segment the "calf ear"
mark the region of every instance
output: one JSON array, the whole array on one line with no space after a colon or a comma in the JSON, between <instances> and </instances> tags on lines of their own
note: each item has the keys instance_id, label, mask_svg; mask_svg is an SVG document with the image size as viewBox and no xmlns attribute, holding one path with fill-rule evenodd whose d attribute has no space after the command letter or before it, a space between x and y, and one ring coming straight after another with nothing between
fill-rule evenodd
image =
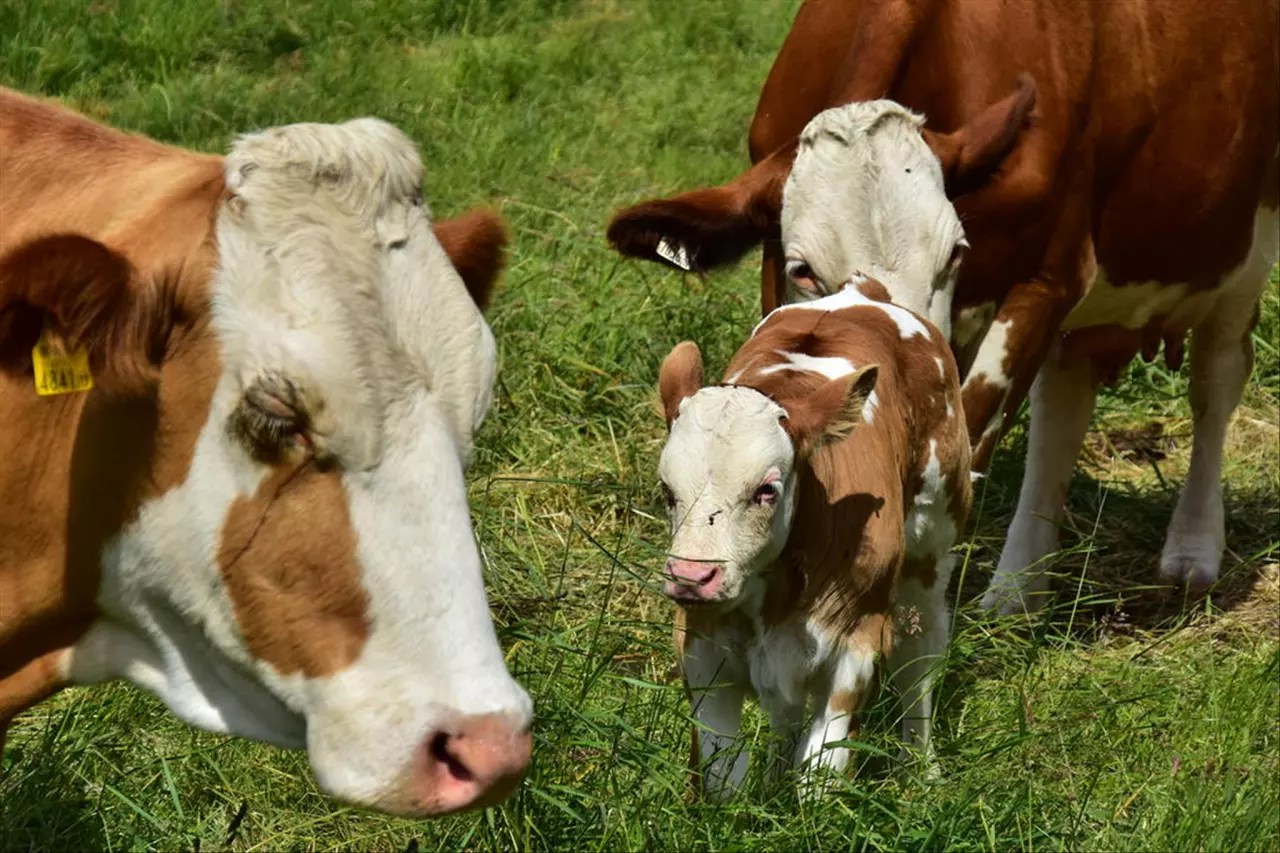
<instances>
[{"instance_id":1,"label":"calf ear","mask_svg":"<svg viewBox=\"0 0 1280 853\"><path fill-rule=\"evenodd\" d=\"M0 370L25 371L30 363L30 352L45 327L70 350L86 349L96 383L108 387L127 383L152 381L158 376L153 358L159 313L152 301L139 292L136 272L126 258L93 239L71 233L43 237L17 247L0 258Z\"/></svg>"},{"instance_id":2,"label":"calf ear","mask_svg":"<svg viewBox=\"0 0 1280 853\"><path fill-rule=\"evenodd\" d=\"M659 389L666 421L669 428L678 415L680 403L701 389L703 382L703 369L701 353L696 344L690 341L686 341L677 345L664 360L660 368Z\"/></svg>"},{"instance_id":3,"label":"calf ear","mask_svg":"<svg viewBox=\"0 0 1280 853\"><path fill-rule=\"evenodd\" d=\"M797 143L793 140L731 182L722 186L701 189L666 199L651 200L616 212L608 226L607 237L613 248L623 255L663 263L681 269L703 273L713 268L734 263L765 238L778 232L784 184L794 161Z\"/></svg>"},{"instance_id":4,"label":"calf ear","mask_svg":"<svg viewBox=\"0 0 1280 853\"><path fill-rule=\"evenodd\" d=\"M487 308L494 286L505 263L505 254L508 238L503 219L496 212L486 209L475 209L456 217L434 223L434 232L478 308L483 311Z\"/></svg>"},{"instance_id":5,"label":"calf ear","mask_svg":"<svg viewBox=\"0 0 1280 853\"><path fill-rule=\"evenodd\" d=\"M1013 93L989 106L964 126L949 134L941 134L926 129L922 131L925 141L941 162L948 197L954 199L980 188L991 177L1014 148L1021 130L1030 123L1037 94L1035 82L1029 74L1018 75L1017 87Z\"/></svg>"},{"instance_id":6,"label":"calf ear","mask_svg":"<svg viewBox=\"0 0 1280 853\"><path fill-rule=\"evenodd\" d=\"M807 456L823 446L847 438L856 426L864 422L863 411L878 379L878 364L863 366L850 376L828 381L815 392L789 408L783 425L795 444L798 456Z\"/></svg>"}]
</instances>

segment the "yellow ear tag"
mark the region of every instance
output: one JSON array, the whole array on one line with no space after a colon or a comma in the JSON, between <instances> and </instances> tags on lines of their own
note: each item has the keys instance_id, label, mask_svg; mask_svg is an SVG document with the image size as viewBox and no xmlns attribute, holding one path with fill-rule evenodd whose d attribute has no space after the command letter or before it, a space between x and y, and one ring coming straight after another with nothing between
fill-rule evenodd
<instances>
[{"instance_id":1,"label":"yellow ear tag","mask_svg":"<svg viewBox=\"0 0 1280 853\"><path fill-rule=\"evenodd\" d=\"M46 327L32 351L32 361L37 393L42 396L46 396L87 391L93 387L92 375L89 368L87 351L81 349L68 354L60 345L52 341Z\"/></svg>"}]
</instances>

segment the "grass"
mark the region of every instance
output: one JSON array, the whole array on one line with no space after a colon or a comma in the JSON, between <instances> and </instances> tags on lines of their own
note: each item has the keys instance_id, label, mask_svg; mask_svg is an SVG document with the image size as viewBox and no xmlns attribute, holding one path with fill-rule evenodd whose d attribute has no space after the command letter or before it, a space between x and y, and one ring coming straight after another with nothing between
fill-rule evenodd
<instances>
[{"instance_id":1,"label":"grass","mask_svg":"<svg viewBox=\"0 0 1280 853\"><path fill-rule=\"evenodd\" d=\"M897 752L889 697L870 709L861 773L815 807L759 785L730 807L687 804L682 792L688 706L674 676L669 608L653 583L666 535L653 471L663 434L652 391L661 357L680 339L698 339L712 370L724 365L757 316L753 265L702 280L615 258L601 236L608 213L628 201L733 177L745 164L745 133L761 85L798 0L423 0L219 0L0 1L0 83L55 96L114 124L202 150L224 151L236 133L269 125L376 114L399 125L422 145L432 209L445 216L484 202L500 207L514 232L511 263L490 315L502 356L497 404L480 437L471 498L495 616L513 672L533 693L537 707L535 762L519 794L501 808L434 822L408 822L336 806L316 791L303 755L184 729L150 697L123 684L66 692L15 722L0 777L0 849L437 849L1280 850L1280 528L1277 413L1280 409L1280 297L1273 277L1255 339L1258 365L1228 439L1226 576L1211 599L1190 604L1151 588L1163 532L1189 457L1190 421L1182 373L1139 362L1102 401L1071 495L1057 606L1029 624L985 619L974 604L996 561L1017 493L1026 435L1015 426L983 486L956 587L956 634L940 696L938 742L944 777L936 784L891 773L876 751ZM757 748L767 735L759 714L748 714L746 730ZM1158 420L1163 436L1141 432Z\"/></svg>"}]
</instances>

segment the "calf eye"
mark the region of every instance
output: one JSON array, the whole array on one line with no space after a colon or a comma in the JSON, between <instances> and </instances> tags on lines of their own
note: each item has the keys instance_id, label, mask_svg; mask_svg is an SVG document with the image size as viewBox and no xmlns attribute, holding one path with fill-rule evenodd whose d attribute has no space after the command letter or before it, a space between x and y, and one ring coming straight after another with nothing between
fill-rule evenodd
<instances>
[{"instance_id":1,"label":"calf eye","mask_svg":"<svg viewBox=\"0 0 1280 853\"><path fill-rule=\"evenodd\" d=\"M772 504L776 499L778 495L778 485L776 481L772 481L761 485L755 491L750 500L751 505L761 506Z\"/></svg>"},{"instance_id":2,"label":"calf eye","mask_svg":"<svg viewBox=\"0 0 1280 853\"><path fill-rule=\"evenodd\" d=\"M786 262L785 268L787 276L798 286L807 290L818 290L817 280L812 269L808 263L799 259L791 259Z\"/></svg>"}]
</instances>

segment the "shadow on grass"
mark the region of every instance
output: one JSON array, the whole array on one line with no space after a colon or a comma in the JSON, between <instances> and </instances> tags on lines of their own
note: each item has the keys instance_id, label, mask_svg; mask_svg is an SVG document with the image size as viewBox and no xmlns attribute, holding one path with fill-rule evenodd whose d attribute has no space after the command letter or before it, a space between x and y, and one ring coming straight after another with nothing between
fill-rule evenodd
<instances>
[{"instance_id":1,"label":"shadow on grass","mask_svg":"<svg viewBox=\"0 0 1280 853\"><path fill-rule=\"evenodd\" d=\"M1108 634L1142 631L1159 634L1184 627L1192 616L1206 610L1204 595L1165 583L1158 572L1167 527L1184 483L1166 480L1156 462L1150 461L1160 484L1142 487L1120 478L1098 478L1078 466L1071 481L1059 552L1047 560L1053 596L1032 622L1048 631L1086 643ZM1219 581L1207 591L1214 612L1242 614L1268 627L1273 635L1280 630L1280 619L1273 602L1259 596L1259 582L1267 565L1276 561L1280 545L1280 497L1268 483L1242 489L1239 483L1225 483L1226 548ZM956 606L972 612L990 580L1014 513L1026 450L1025 431L1009 435L985 483L978 484L975 509L966 540L972 544L967 570L953 580Z\"/></svg>"},{"instance_id":2,"label":"shadow on grass","mask_svg":"<svg viewBox=\"0 0 1280 853\"><path fill-rule=\"evenodd\" d=\"M58 738L62 728L54 718L45 728L41 737L7 745L0 763L0 850L104 850L108 846L94 802L75 770L81 762L76 749Z\"/></svg>"}]
</instances>

